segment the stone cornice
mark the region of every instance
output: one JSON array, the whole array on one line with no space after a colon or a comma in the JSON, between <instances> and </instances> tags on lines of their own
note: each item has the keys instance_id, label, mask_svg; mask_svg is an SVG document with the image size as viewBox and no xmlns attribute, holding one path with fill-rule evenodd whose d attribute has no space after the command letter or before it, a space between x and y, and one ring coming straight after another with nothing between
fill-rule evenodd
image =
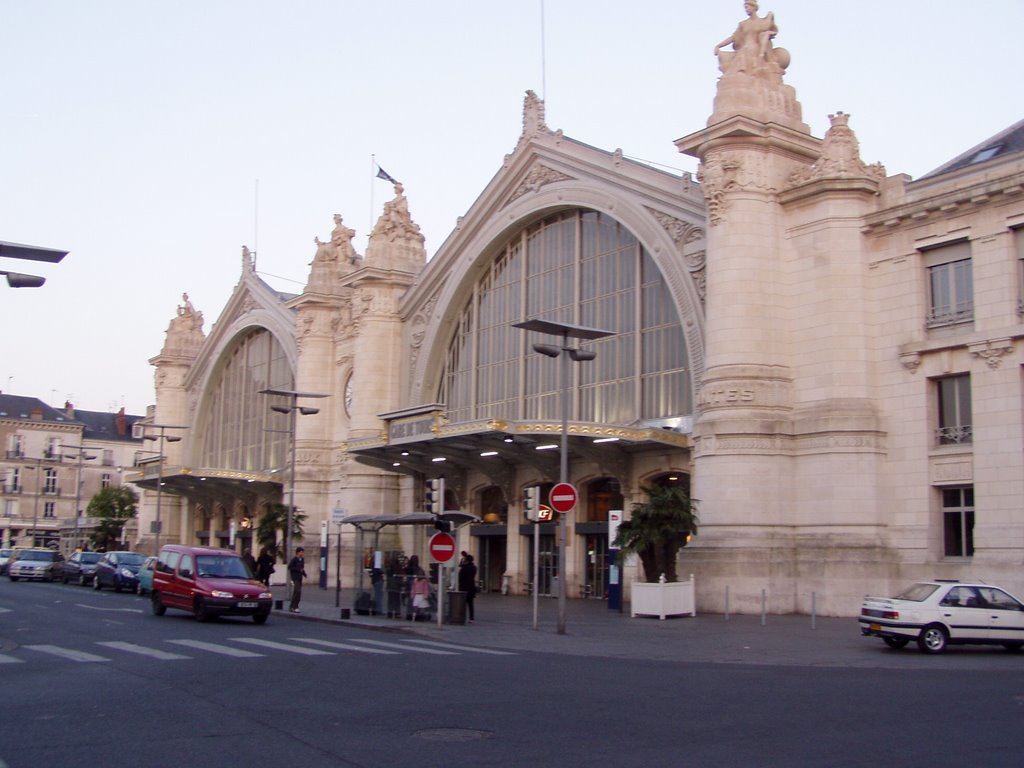
<instances>
[{"instance_id":1,"label":"stone cornice","mask_svg":"<svg viewBox=\"0 0 1024 768\"><path fill-rule=\"evenodd\" d=\"M883 235L905 226L916 226L929 220L970 213L995 203L1006 202L1024 197L1024 172L1016 172L1009 175L994 179L987 179L978 183L949 189L918 200L882 210L866 217L861 231L866 235Z\"/></svg>"}]
</instances>

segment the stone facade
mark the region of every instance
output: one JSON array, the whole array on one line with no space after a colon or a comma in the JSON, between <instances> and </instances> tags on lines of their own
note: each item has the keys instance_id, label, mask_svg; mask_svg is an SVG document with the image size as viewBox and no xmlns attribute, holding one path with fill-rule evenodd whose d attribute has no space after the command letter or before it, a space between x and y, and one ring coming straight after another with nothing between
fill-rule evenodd
<instances>
[{"instance_id":1,"label":"stone facade","mask_svg":"<svg viewBox=\"0 0 1024 768\"><path fill-rule=\"evenodd\" d=\"M364 256L357 253L339 214L329 241L316 240L307 286L297 297L278 294L261 281L246 250L239 284L208 336L186 298L157 357L155 423L187 426L183 442L168 447L169 538L227 542L228 532L287 499L290 443L262 446L249 437L241 454L224 437L265 413L273 401L252 396L234 417L223 396L237 349L263 333L286 364L287 375L261 386L296 391L296 403L320 409L295 418L295 505L307 515L306 541L334 517L420 512L424 483L444 460L448 508L484 519L459 531L461 547L476 554L486 588L520 592L531 586L531 538L520 525L522 489L558 480L556 462L537 450L561 425L525 397L488 411L484 386L460 395L453 372L459 334L478 333L477 297L502 278L494 264L511 263L547 223L582 212L627 231L672 309L685 357L682 404L649 418L572 419L570 480L581 490L581 506L571 515L567 594L601 597L606 586L607 512L643 501L643 485L690 477L702 524L679 571L696 574L698 610L758 612L764 595L770 611L853 615L865 592L889 592L913 577L985 578L1022 594L1024 418L1020 389L1024 171L1020 124L917 182L862 161L851 116L837 111L824 138L811 135L793 86L784 81L791 54L775 44L781 26L748 3L748 17L716 49L722 74L708 124L675 144L701 162L698 178L675 176L573 140L546 126L543 101L527 92L520 141L430 262L400 183L373 230ZM388 526L370 538L342 525L343 577L359 573L369 550L422 556L428 527ZM528 385L532 362L525 361L508 376ZM585 401L586 373L577 372L575 408ZM481 460L500 441L509 452L500 462ZM527 319L528 299L507 321ZM627 563L626 587L637 568Z\"/></svg>"}]
</instances>

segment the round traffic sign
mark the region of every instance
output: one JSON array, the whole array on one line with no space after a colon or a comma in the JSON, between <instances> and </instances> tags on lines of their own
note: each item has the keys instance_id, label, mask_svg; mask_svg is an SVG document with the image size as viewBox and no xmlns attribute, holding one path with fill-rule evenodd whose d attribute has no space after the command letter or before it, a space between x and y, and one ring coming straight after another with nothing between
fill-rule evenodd
<instances>
[{"instance_id":1,"label":"round traffic sign","mask_svg":"<svg viewBox=\"0 0 1024 768\"><path fill-rule=\"evenodd\" d=\"M553 486L549 494L549 502L551 507L556 511L560 513L567 513L575 508L577 501L577 492L575 487L568 483L559 483Z\"/></svg>"},{"instance_id":2,"label":"round traffic sign","mask_svg":"<svg viewBox=\"0 0 1024 768\"><path fill-rule=\"evenodd\" d=\"M438 532L431 537L428 547L429 553L435 562L446 563L454 558L456 547L456 542L453 536L444 532Z\"/></svg>"}]
</instances>

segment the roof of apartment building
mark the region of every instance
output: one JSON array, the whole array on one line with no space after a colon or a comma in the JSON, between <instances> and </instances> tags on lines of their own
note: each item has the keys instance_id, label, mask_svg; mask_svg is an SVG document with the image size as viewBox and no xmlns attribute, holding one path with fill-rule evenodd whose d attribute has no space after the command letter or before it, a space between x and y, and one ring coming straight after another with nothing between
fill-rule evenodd
<instances>
[{"instance_id":1,"label":"roof of apartment building","mask_svg":"<svg viewBox=\"0 0 1024 768\"><path fill-rule=\"evenodd\" d=\"M0 393L0 419L30 422L42 424L80 425L83 430L83 439L102 440L123 440L129 442L140 442L141 438L132 437L132 426L137 422L143 420L143 416L125 414L123 408L116 413L91 411L76 409L70 402L66 402L63 409L57 409L34 397L13 395Z\"/></svg>"}]
</instances>

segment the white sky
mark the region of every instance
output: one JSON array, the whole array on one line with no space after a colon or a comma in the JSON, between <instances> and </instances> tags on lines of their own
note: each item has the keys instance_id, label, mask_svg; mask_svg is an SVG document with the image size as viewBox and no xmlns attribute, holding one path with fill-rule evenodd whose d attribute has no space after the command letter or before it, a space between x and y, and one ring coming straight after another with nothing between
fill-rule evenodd
<instances>
[{"instance_id":1,"label":"white sky","mask_svg":"<svg viewBox=\"0 0 1024 768\"><path fill-rule=\"evenodd\" d=\"M710 114L718 70L712 50L744 18L741 0L544 0L544 57L540 0L288 0L0 0L0 239L70 250L60 266L0 260L0 269L43 274L48 282L41 289L0 289L0 390L86 409L142 412L153 400L153 357L185 291L210 328L240 277L242 244L258 249L257 268L279 290L300 292L314 253L313 236L328 237L337 211L354 230L359 253L392 187L373 178L371 156L402 184L431 256L496 172L519 138L523 93L531 88L546 99L546 124L588 144L695 173L695 161L677 153L672 140L702 128ZM785 81L796 88L806 123L821 137L836 110L848 111L865 160L917 178L1024 117L1020 96L1020 30L1024 28L1024 0L961 2L763 0L760 12L773 11L780 30L775 42L793 56Z\"/></svg>"}]
</instances>

